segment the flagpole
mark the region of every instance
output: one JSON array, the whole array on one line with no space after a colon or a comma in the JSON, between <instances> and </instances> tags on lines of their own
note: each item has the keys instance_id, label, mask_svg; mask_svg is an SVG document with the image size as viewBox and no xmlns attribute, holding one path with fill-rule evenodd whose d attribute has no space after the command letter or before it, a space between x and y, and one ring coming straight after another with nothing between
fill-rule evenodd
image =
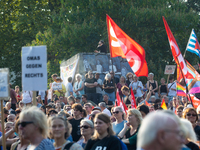
<instances>
[{"instance_id":1,"label":"flagpole","mask_svg":"<svg viewBox=\"0 0 200 150\"><path fill-rule=\"evenodd\" d=\"M193 28L192 30L188 41L184 54L184 59L186 54L186 53L189 42L190 38L192 34Z\"/></svg>"},{"instance_id":2,"label":"flagpole","mask_svg":"<svg viewBox=\"0 0 200 150\"><path fill-rule=\"evenodd\" d=\"M179 61L177 61L182 75L186 88L186 98L188 94L191 102L192 102L191 99L190 95L188 93L188 88L186 83L184 73L183 75L182 69L180 65ZM188 104L188 98L187 100L187 106ZM178 60L177 56L176 59ZM193 104L192 105L193 107Z\"/></svg>"}]
</instances>

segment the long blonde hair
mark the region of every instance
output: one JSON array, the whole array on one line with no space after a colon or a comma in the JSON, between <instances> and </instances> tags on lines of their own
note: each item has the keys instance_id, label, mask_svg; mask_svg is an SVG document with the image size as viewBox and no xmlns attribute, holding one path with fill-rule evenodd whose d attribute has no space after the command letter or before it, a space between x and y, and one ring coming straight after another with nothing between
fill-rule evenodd
<instances>
[{"instance_id":1,"label":"long blonde hair","mask_svg":"<svg viewBox=\"0 0 200 150\"><path fill-rule=\"evenodd\" d=\"M107 129L108 137L115 134L112 128L112 127L111 123L110 118L107 114L103 113L100 113L96 114L96 115L94 119L94 120L98 119L106 123L107 124L109 124L109 127ZM98 139L100 135L99 134L96 129L94 133L94 135L90 138L93 140L94 140Z\"/></svg>"}]
</instances>

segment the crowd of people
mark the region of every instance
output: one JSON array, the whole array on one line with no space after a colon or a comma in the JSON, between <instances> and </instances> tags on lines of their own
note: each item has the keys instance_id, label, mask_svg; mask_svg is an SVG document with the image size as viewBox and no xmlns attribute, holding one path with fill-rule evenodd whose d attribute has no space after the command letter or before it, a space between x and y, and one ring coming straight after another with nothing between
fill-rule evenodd
<instances>
[{"instance_id":1,"label":"crowd of people","mask_svg":"<svg viewBox=\"0 0 200 150\"><path fill-rule=\"evenodd\" d=\"M142 83L136 75L130 72L126 76L116 77L113 71L106 74L104 82L100 78L100 74L89 71L85 76L85 81L82 81L82 75L76 74L74 84L69 76L66 86L62 83L62 79L56 74L51 75L53 82L49 84L49 89L46 91L38 91L36 99L36 106L33 106L33 95L32 91L24 91L20 92L19 86L15 86L14 90L10 84L10 100L5 103L4 112L4 119L0 122L5 124L5 130L3 131L0 125L0 143L2 143L2 132L4 132L6 137L6 150L83 150L152 150L179 150L184 149L199 150L200 130L200 105L196 110L186 97L180 97L176 95L176 82L171 75L168 85L163 77L160 82L154 80L154 73L149 73L147 84ZM116 105L116 93L119 93L119 96L128 108L128 111L124 112L124 107ZM131 102L132 100L131 91L132 89L136 100L137 108L132 108ZM164 98L168 110L162 110L161 103Z\"/></svg>"}]
</instances>

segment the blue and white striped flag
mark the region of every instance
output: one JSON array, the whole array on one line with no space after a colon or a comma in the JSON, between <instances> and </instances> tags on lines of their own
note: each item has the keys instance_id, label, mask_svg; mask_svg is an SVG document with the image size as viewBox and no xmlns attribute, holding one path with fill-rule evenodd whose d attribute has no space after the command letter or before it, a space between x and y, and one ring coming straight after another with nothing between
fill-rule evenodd
<instances>
[{"instance_id":1,"label":"blue and white striped flag","mask_svg":"<svg viewBox=\"0 0 200 150\"><path fill-rule=\"evenodd\" d=\"M199 43L197 39L196 35L194 31L194 29L192 29L192 31L187 45L186 50L190 52L194 53L200 57L200 48Z\"/></svg>"}]
</instances>

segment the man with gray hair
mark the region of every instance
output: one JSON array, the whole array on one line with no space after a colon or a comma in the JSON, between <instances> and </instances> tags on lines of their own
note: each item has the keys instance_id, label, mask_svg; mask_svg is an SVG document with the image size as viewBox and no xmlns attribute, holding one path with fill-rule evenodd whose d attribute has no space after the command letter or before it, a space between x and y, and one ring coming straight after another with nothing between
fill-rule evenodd
<instances>
[{"instance_id":1,"label":"man with gray hair","mask_svg":"<svg viewBox=\"0 0 200 150\"><path fill-rule=\"evenodd\" d=\"M137 140L137 150L141 150L141 148L144 150L180 150L184 141L184 140L182 136L181 125L179 118L169 113L162 111L155 111L157 112L152 112L144 118L144 119L138 133Z\"/></svg>"},{"instance_id":2,"label":"man with gray hair","mask_svg":"<svg viewBox=\"0 0 200 150\"><path fill-rule=\"evenodd\" d=\"M106 103L105 102L101 102L100 104L99 102L99 107L101 108L101 112L107 114L110 118L111 114L110 112L106 107Z\"/></svg>"}]
</instances>

